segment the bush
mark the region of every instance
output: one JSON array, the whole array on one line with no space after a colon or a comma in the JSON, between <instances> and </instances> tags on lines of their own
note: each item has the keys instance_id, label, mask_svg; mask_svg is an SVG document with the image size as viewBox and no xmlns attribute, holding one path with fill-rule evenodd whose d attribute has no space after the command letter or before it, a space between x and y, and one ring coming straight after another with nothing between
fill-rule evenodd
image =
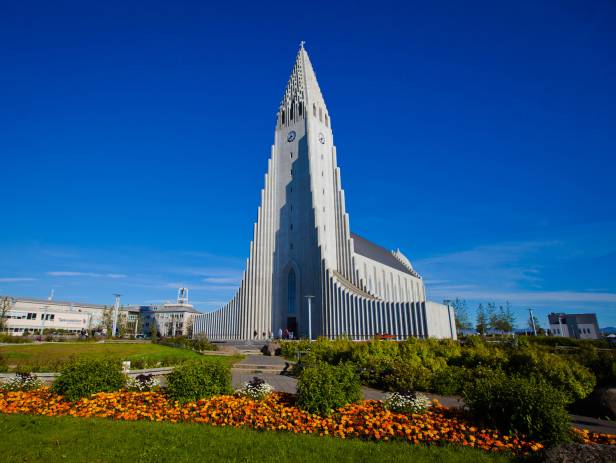
<instances>
[{"instance_id":1,"label":"bush","mask_svg":"<svg viewBox=\"0 0 616 463\"><path fill-rule=\"evenodd\" d=\"M207 361L190 361L182 364L175 368L167 377L168 385L166 389L167 395L172 399L184 403L210 397L214 395L223 395L232 393L230 368L221 362Z\"/></svg>"},{"instance_id":2,"label":"bush","mask_svg":"<svg viewBox=\"0 0 616 463\"><path fill-rule=\"evenodd\" d=\"M447 396L461 394L464 388L464 386L471 376L469 370L464 367L455 366L451 365L439 371L434 375L432 388L436 393Z\"/></svg>"},{"instance_id":3,"label":"bush","mask_svg":"<svg viewBox=\"0 0 616 463\"><path fill-rule=\"evenodd\" d=\"M33 342L31 338L26 337L22 336L15 336L4 334L0 334L0 343L22 344L23 343L31 343Z\"/></svg>"},{"instance_id":4,"label":"bush","mask_svg":"<svg viewBox=\"0 0 616 463\"><path fill-rule=\"evenodd\" d=\"M120 362L113 360L105 360L76 359L68 362L62 367L60 376L55 381L53 387L53 391L64 396L67 400L74 401L84 397L89 397L92 393L117 391L123 387L125 383L125 377L121 370Z\"/></svg>"},{"instance_id":5,"label":"bush","mask_svg":"<svg viewBox=\"0 0 616 463\"><path fill-rule=\"evenodd\" d=\"M594 374L572 359L566 359L554 354L534 349L522 349L512 353L506 369L512 374L523 371L528 375L532 375L545 380L555 388L560 390L566 394L569 401L579 400L588 396L592 391L596 382Z\"/></svg>"},{"instance_id":6,"label":"bush","mask_svg":"<svg viewBox=\"0 0 616 463\"><path fill-rule=\"evenodd\" d=\"M546 382L533 377L525 378L518 376L507 377L504 373L495 371L491 375L480 379L472 383L467 384L464 391L464 399L467 406L475 417L489 426L493 426L505 433L514 432L525 434L529 438L539 440L551 446L569 440L570 425L569 416L565 408L567 401L566 395Z\"/></svg>"},{"instance_id":7,"label":"bush","mask_svg":"<svg viewBox=\"0 0 616 463\"><path fill-rule=\"evenodd\" d=\"M391 369L384 374L383 381L387 389L391 391L406 390L430 390L432 385L433 373L430 369L423 365L421 359L415 356L407 359L394 361Z\"/></svg>"},{"instance_id":8,"label":"bush","mask_svg":"<svg viewBox=\"0 0 616 463\"><path fill-rule=\"evenodd\" d=\"M332 411L349 403L355 402L360 399L360 386L359 379L352 365L344 364L333 366L323 362L317 362L304 368L299 377L297 385L297 402L299 407L309 412L326 416L330 415Z\"/></svg>"}]
</instances>

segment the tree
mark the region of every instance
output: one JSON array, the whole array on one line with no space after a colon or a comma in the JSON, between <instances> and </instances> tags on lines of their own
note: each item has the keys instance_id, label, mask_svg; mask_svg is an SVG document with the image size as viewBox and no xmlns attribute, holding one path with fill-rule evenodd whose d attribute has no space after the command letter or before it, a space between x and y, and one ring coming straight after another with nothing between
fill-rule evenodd
<instances>
[{"instance_id":1,"label":"tree","mask_svg":"<svg viewBox=\"0 0 616 463\"><path fill-rule=\"evenodd\" d=\"M153 316L151 319L150 323L149 332L150 337L155 338L158 336L158 331L156 318Z\"/></svg>"},{"instance_id":2,"label":"tree","mask_svg":"<svg viewBox=\"0 0 616 463\"><path fill-rule=\"evenodd\" d=\"M476 328L480 335L485 335L488 327L488 318L485 307L480 303L477 309L476 320Z\"/></svg>"},{"instance_id":3,"label":"tree","mask_svg":"<svg viewBox=\"0 0 616 463\"><path fill-rule=\"evenodd\" d=\"M472 324L469 317L466 301L458 298L456 298L451 304L454 310L456 327L459 333L462 330L468 330L472 328Z\"/></svg>"},{"instance_id":4,"label":"tree","mask_svg":"<svg viewBox=\"0 0 616 463\"><path fill-rule=\"evenodd\" d=\"M496 309L496 304L493 302L488 302L486 305L486 316L488 320L488 328L492 330L498 330L498 313Z\"/></svg>"},{"instance_id":5,"label":"tree","mask_svg":"<svg viewBox=\"0 0 616 463\"><path fill-rule=\"evenodd\" d=\"M194 325L193 315L190 315L188 319L187 318L186 326L184 330L183 335L184 335L189 338L192 338L193 332L193 323Z\"/></svg>"},{"instance_id":6,"label":"tree","mask_svg":"<svg viewBox=\"0 0 616 463\"><path fill-rule=\"evenodd\" d=\"M8 312L10 311L12 304L12 299L8 297L2 297L0 300L0 333L4 333L7 328Z\"/></svg>"},{"instance_id":7,"label":"tree","mask_svg":"<svg viewBox=\"0 0 616 463\"><path fill-rule=\"evenodd\" d=\"M118 331L117 335L120 337L123 337L127 335L129 326L128 321L128 315L126 312L122 312L118 314L117 331Z\"/></svg>"},{"instance_id":8,"label":"tree","mask_svg":"<svg viewBox=\"0 0 616 463\"><path fill-rule=\"evenodd\" d=\"M508 333L512 332L515 322L515 316L512 310L509 302L507 301L504 306L499 306L499 309L495 316L495 322L493 328L499 331L503 332Z\"/></svg>"},{"instance_id":9,"label":"tree","mask_svg":"<svg viewBox=\"0 0 616 463\"><path fill-rule=\"evenodd\" d=\"M107 338L111 338L114 335L113 330L113 308L109 308L106 305L102 312L101 321L101 326L103 330L105 330Z\"/></svg>"}]
</instances>

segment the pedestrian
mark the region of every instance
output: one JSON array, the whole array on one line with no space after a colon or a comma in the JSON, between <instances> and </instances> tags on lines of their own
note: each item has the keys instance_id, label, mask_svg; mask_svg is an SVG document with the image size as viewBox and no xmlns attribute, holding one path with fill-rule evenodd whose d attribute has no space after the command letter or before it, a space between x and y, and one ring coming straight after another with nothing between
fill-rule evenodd
<instances>
[{"instance_id":1,"label":"pedestrian","mask_svg":"<svg viewBox=\"0 0 616 463\"><path fill-rule=\"evenodd\" d=\"M278 339L282 339L283 333L283 332L282 328L279 328L278 333Z\"/></svg>"}]
</instances>

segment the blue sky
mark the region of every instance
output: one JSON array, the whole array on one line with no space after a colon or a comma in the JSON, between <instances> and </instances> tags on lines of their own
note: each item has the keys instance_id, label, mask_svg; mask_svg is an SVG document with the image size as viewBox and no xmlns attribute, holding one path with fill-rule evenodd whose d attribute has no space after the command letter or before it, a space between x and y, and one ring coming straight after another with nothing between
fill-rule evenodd
<instances>
[{"instance_id":1,"label":"blue sky","mask_svg":"<svg viewBox=\"0 0 616 463\"><path fill-rule=\"evenodd\" d=\"M201 2L112 2L91 6L86 2L1 2L0 18L0 294L45 297L55 287L56 298L112 304L114 292L121 292L125 303L150 303L173 299L178 284L188 285L192 301L202 311L214 310L235 292L246 259L273 135L275 114L300 40L305 40L331 115L352 230L384 246L403 250L425 278L430 299L464 297L473 306L481 301L512 302L522 326L527 308L533 306L543 322L548 311L597 311L601 326L616 325L616 59L616 3L599 1L460 2L313 2L303 7L289 3L229 2L213 7Z\"/></svg>"}]
</instances>

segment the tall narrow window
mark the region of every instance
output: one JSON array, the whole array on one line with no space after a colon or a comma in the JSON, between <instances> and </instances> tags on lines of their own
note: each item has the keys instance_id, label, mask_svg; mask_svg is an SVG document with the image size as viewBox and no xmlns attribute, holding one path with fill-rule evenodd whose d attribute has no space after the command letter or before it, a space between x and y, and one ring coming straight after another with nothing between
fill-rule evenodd
<instances>
[{"instance_id":1,"label":"tall narrow window","mask_svg":"<svg viewBox=\"0 0 616 463\"><path fill-rule=\"evenodd\" d=\"M325 116L325 124L328 128L329 126L328 120L328 116L326 113Z\"/></svg>"},{"instance_id":2,"label":"tall narrow window","mask_svg":"<svg viewBox=\"0 0 616 463\"><path fill-rule=\"evenodd\" d=\"M285 116L285 112L283 109L282 114L282 124L285 124L286 120Z\"/></svg>"},{"instance_id":3,"label":"tall narrow window","mask_svg":"<svg viewBox=\"0 0 616 463\"><path fill-rule=\"evenodd\" d=\"M317 105L313 104L313 116L316 117L316 106Z\"/></svg>"},{"instance_id":4,"label":"tall narrow window","mask_svg":"<svg viewBox=\"0 0 616 463\"><path fill-rule=\"evenodd\" d=\"M322 110L323 109L319 108L319 119L322 123L323 120L322 115Z\"/></svg>"},{"instance_id":5,"label":"tall narrow window","mask_svg":"<svg viewBox=\"0 0 616 463\"><path fill-rule=\"evenodd\" d=\"M288 275L288 283L287 287L288 297L288 313L296 313L296 306L295 308L296 301L296 278L294 269L291 268Z\"/></svg>"}]
</instances>

